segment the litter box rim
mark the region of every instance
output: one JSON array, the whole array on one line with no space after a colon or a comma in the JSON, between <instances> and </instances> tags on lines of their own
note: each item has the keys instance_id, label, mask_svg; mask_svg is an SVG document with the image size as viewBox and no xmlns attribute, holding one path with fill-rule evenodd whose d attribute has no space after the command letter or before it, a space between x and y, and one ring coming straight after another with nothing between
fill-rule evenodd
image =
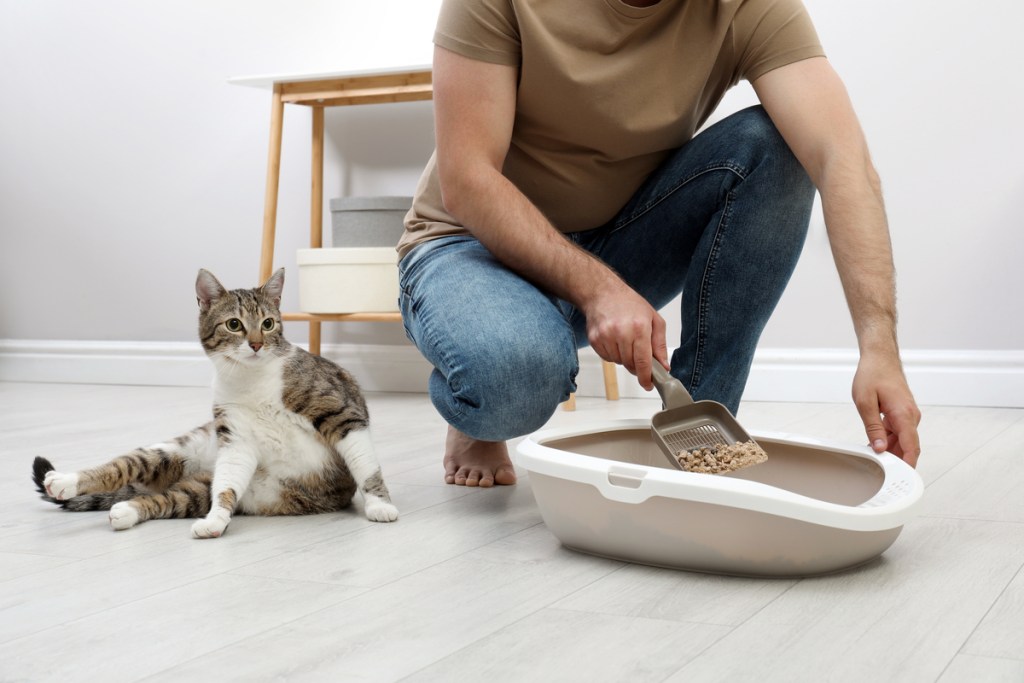
<instances>
[{"instance_id":1,"label":"litter box rim","mask_svg":"<svg viewBox=\"0 0 1024 683\"><path fill-rule=\"evenodd\" d=\"M784 432L759 431L751 433L752 438L812 447L870 460L882 469L883 483L873 497L857 506L843 505L819 500L760 482L621 462L557 449L544 445L550 441L605 432L650 429L650 420L630 419L603 423L541 430L523 439L516 449L516 463L528 471L587 484L595 487L607 499L630 504L639 504L654 496L718 505L775 515L819 525L854 531L880 531L902 527L923 495L924 484L918 473L903 461L890 453L877 454L867 446L861 447Z\"/></svg>"}]
</instances>

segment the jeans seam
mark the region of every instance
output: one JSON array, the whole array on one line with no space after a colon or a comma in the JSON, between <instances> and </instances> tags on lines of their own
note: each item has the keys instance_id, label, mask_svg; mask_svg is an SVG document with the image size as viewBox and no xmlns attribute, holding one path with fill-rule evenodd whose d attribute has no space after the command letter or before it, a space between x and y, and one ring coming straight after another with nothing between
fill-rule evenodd
<instances>
[{"instance_id":1,"label":"jeans seam","mask_svg":"<svg viewBox=\"0 0 1024 683\"><path fill-rule=\"evenodd\" d=\"M415 302L412 293L412 286L407 283L407 270L402 266L406 263L404 258L399 265L399 284L398 305L402 320L403 327L407 338L411 341L415 343L414 337L411 331L408 317L415 315ZM405 314L408 310L408 316Z\"/></svg>"},{"instance_id":2,"label":"jeans seam","mask_svg":"<svg viewBox=\"0 0 1024 683\"><path fill-rule=\"evenodd\" d=\"M445 368L443 372L440 367L435 367L435 371L439 372L449 384L453 396L458 392L451 386L449 378L453 363L448 350L443 345L439 344L432 321L420 314L418 302L412 291L413 287L404 282L406 273L401 273L403 282L401 287L400 298L404 297L408 305L408 316L420 318L418 326L424 338L431 347L437 350L439 363ZM452 405L445 403L443 411L435 402L435 407L449 424L456 421L464 415L464 411L454 409ZM410 323L403 312L403 326L409 339L418 347L420 346L412 332ZM458 402L453 403L457 406Z\"/></svg>"},{"instance_id":3,"label":"jeans seam","mask_svg":"<svg viewBox=\"0 0 1024 683\"><path fill-rule=\"evenodd\" d=\"M569 330L569 334L572 341L572 352L574 360L570 370L569 383L571 387L576 387L575 381L579 371L579 358L578 351L579 347L578 340L574 329L567 318L566 323Z\"/></svg>"},{"instance_id":4,"label":"jeans seam","mask_svg":"<svg viewBox=\"0 0 1024 683\"><path fill-rule=\"evenodd\" d=\"M733 193L729 192L726 196L721 217L718 224L702 277L698 298L697 313L697 336L694 355L694 361L689 384L691 393L696 390L700 383L707 336L708 309L710 308L710 290L714 282L715 267L732 207Z\"/></svg>"},{"instance_id":5,"label":"jeans seam","mask_svg":"<svg viewBox=\"0 0 1024 683\"><path fill-rule=\"evenodd\" d=\"M610 232L615 232L631 224L645 215L670 196L690 182L705 174L718 171L728 171L734 173L742 182L749 172L741 166L730 162L716 162L695 171L671 186L671 188L647 202L625 220L615 223Z\"/></svg>"},{"instance_id":6,"label":"jeans seam","mask_svg":"<svg viewBox=\"0 0 1024 683\"><path fill-rule=\"evenodd\" d=\"M429 339L429 343L438 351L439 359L445 367L445 372L441 373L449 387L451 395L454 398L458 393L457 389L452 386L449 378L451 373L452 363L448 351L438 344L436 335L432 333L433 326L424 324L425 321L421 321L421 328ZM445 410L448 414L443 416L448 423L450 424L456 421L464 415L464 411L456 409L461 404L457 401L452 401L450 405L447 401L444 406ZM441 372L440 367L436 371Z\"/></svg>"}]
</instances>

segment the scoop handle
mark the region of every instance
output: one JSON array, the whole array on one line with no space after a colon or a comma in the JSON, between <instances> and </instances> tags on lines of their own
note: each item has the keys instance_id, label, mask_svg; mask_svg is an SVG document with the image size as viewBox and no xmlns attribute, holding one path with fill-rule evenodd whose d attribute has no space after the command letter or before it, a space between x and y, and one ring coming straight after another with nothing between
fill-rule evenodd
<instances>
[{"instance_id":1,"label":"scoop handle","mask_svg":"<svg viewBox=\"0 0 1024 683\"><path fill-rule=\"evenodd\" d=\"M677 408L692 405L694 401L689 393L680 381L670 375L656 358L652 364L652 379L666 409Z\"/></svg>"}]
</instances>

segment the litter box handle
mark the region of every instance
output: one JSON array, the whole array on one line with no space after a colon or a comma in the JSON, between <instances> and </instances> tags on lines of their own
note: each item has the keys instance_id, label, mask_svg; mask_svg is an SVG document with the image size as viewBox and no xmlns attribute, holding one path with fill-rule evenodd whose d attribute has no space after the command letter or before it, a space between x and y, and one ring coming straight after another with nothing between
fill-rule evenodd
<instances>
[{"instance_id":1,"label":"litter box handle","mask_svg":"<svg viewBox=\"0 0 1024 683\"><path fill-rule=\"evenodd\" d=\"M617 463L612 463L605 471L604 475L595 482L600 493L605 499L623 503L637 504L645 501L651 494L645 486L647 473L644 469L630 467Z\"/></svg>"},{"instance_id":2,"label":"litter box handle","mask_svg":"<svg viewBox=\"0 0 1024 683\"><path fill-rule=\"evenodd\" d=\"M616 462L608 462L607 466L594 470L595 477L580 480L592 484L605 499L621 503L634 504L641 504L653 497L660 496L671 499L679 498L680 491L688 490L687 486L675 480L667 482L666 475L671 476L679 473L665 469L637 466Z\"/></svg>"},{"instance_id":3,"label":"litter box handle","mask_svg":"<svg viewBox=\"0 0 1024 683\"><path fill-rule=\"evenodd\" d=\"M689 393L681 382L669 374L657 359L652 359L652 379L666 409L672 409L692 405L694 401Z\"/></svg>"}]
</instances>

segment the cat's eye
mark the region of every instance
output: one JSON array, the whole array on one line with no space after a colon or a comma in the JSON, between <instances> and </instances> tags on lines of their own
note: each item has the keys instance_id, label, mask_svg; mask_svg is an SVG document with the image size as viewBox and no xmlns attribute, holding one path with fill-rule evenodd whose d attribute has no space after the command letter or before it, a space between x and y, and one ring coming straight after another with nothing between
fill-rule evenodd
<instances>
[{"instance_id":1,"label":"cat's eye","mask_svg":"<svg viewBox=\"0 0 1024 683\"><path fill-rule=\"evenodd\" d=\"M242 330L243 326L240 320L236 318L233 318L226 321L225 325L228 330L232 332L238 332Z\"/></svg>"},{"instance_id":2,"label":"cat's eye","mask_svg":"<svg viewBox=\"0 0 1024 683\"><path fill-rule=\"evenodd\" d=\"M275 320L272 318L267 318L262 322L262 327L264 331L270 331L274 329L275 325Z\"/></svg>"}]
</instances>

